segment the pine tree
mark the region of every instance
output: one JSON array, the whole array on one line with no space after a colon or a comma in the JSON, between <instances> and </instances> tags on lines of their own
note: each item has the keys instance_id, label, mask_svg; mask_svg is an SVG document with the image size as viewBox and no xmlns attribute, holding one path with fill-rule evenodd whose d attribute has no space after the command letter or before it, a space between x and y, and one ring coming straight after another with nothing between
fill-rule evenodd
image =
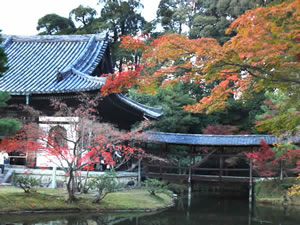
<instances>
[{"instance_id":1,"label":"pine tree","mask_svg":"<svg viewBox=\"0 0 300 225\"><path fill-rule=\"evenodd\" d=\"M5 118L1 119L0 120L0 136L6 136L15 134L19 129L19 123L18 121ZM0 76L1 77L2 76L4 72L8 69L6 65L7 61L7 58L3 49L0 44ZM5 92L0 92L0 108L2 108L6 106L7 105L6 102L11 98L9 94ZM0 35L0 43L1 43L2 40Z\"/></svg>"}]
</instances>

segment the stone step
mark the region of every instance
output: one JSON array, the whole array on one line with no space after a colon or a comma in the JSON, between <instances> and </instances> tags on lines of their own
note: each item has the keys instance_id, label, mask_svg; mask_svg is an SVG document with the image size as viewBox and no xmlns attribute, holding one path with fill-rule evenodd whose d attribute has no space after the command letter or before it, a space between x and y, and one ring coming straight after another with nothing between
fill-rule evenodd
<instances>
[{"instance_id":1,"label":"stone step","mask_svg":"<svg viewBox=\"0 0 300 225\"><path fill-rule=\"evenodd\" d=\"M7 173L11 173L9 174L13 173L9 170L11 169L5 168L4 172L2 175L0 172L0 184L4 185L3 184L5 184L1 182L4 182L2 181L6 182L4 180L6 179L7 180L11 180L7 178L11 178L9 177L6 178ZM6 186L6 184L7 184L9 183L5 183Z\"/></svg>"},{"instance_id":2,"label":"stone step","mask_svg":"<svg viewBox=\"0 0 300 225\"><path fill-rule=\"evenodd\" d=\"M3 177L4 179L4 174L1 174L0 172L0 185L2 182Z\"/></svg>"}]
</instances>

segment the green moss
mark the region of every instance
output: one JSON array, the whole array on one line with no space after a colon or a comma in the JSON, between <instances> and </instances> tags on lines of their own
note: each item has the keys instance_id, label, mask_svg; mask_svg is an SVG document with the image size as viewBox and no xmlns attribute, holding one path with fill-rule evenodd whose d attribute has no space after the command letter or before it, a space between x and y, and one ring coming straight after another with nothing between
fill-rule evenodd
<instances>
[{"instance_id":1,"label":"green moss","mask_svg":"<svg viewBox=\"0 0 300 225\"><path fill-rule=\"evenodd\" d=\"M138 189L116 192L109 194L98 204L92 204L93 195L79 195L77 196L79 200L71 204L66 203L67 194L65 190L59 189L45 189L39 188L35 193L25 193L20 189L13 187L0 187L0 208L2 212L15 211L19 211L42 210L40 211L49 210L71 209L82 210L100 210L104 209L131 210L155 209L164 208L172 204L172 199L167 195L162 193L156 197L151 196L147 191Z\"/></svg>"}]
</instances>

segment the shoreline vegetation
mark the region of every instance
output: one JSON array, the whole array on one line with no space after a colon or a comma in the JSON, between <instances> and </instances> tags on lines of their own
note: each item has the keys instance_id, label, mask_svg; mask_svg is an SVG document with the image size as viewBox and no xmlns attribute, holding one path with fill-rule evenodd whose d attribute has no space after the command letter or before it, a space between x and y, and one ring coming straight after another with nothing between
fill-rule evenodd
<instances>
[{"instance_id":1,"label":"shoreline vegetation","mask_svg":"<svg viewBox=\"0 0 300 225\"><path fill-rule=\"evenodd\" d=\"M78 200L73 203L67 203L67 191L64 189L37 188L35 192L25 193L22 189L12 186L0 186L0 215L8 214L37 213L62 213L85 212L93 213L96 212L107 212L111 213L120 212L145 213L161 211L174 205L173 197L165 193L159 193L155 195L151 195L147 190L138 188L114 192L107 195L103 200L96 204L92 202L95 196L95 193L82 194L78 193L76 196ZM288 190L295 182L299 182L294 178L288 178L281 181L279 179L271 180L266 180L256 183L254 190L255 202L258 204L265 204L267 205L300 208L300 196L288 196Z\"/></svg>"},{"instance_id":2,"label":"shoreline vegetation","mask_svg":"<svg viewBox=\"0 0 300 225\"><path fill-rule=\"evenodd\" d=\"M165 209L174 205L172 197L164 193L159 193L154 196L149 194L146 190L140 189L133 189L110 193L98 204L92 203L94 196L93 194L77 194L78 201L71 203L66 203L67 193L65 189L59 189L37 188L35 192L29 193L25 193L19 188L12 186L0 186L0 215L10 213L10 214L23 213L53 213L90 212L153 212Z\"/></svg>"},{"instance_id":3,"label":"shoreline vegetation","mask_svg":"<svg viewBox=\"0 0 300 225\"><path fill-rule=\"evenodd\" d=\"M294 195L295 196L290 196L288 195L288 191L290 187L297 182L296 178L287 178L281 181L278 179L270 180L266 180L258 182L255 184L254 193L256 203L261 204L267 204L275 206L294 207L300 208L300 196Z\"/></svg>"}]
</instances>

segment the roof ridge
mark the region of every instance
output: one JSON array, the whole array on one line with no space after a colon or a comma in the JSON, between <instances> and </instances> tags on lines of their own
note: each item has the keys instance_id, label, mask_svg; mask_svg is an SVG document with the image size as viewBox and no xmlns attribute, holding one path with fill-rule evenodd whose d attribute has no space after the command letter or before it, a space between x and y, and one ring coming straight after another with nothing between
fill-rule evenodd
<instances>
[{"instance_id":1,"label":"roof ridge","mask_svg":"<svg viewBox=\"0 0 300 225\"><path fill-rule=\"evenodd\" d=\"M95 37L97 41L102 40L100 41L107 39L107 33L105 32L101 32L103 33L89 34L83 34L63 35L32 35L28 36L24 35L7 35L3 34L2 36L5 38L12 38L13 41L22 42L47 42L51 41L55 42L64 41L89 41L91 37L91 36L95 36Z\"/></svg>"},{"instance_id":2,"label":"roof ridge","mask_svg":"<svg viewBox=\"0 0 300 225\"><path fill-rule=\"evenodd\" d=\"M99 47L101 48L94 48L94 51L98 52L92 57L91 57L87 60L88 62L87 64L83 64L84 66L82 68L82 72L87 74L91 74L95 69L102 59L104 54L106 50L108 45L108 41L102 41L101 47L100 45ZM89 52L92 53L94 52L92 51ZM89 54L91 55L93 54ZM82 67L82 64L81 65Z\"/></svg>"},{"instance_id":3,"label":"roof ridge","mask_svg":"<svg viewBox=\"0 0 300 225\"><path fill-rule=\"evenodd\" d=\"M4 49L8 47L12 42L12 38L10 35L2 44L1 42L1 47Z\"/></svg>"},{"instance_id":4,"label":"roof ridge","mask_svg":"<svg viewBox=\"0 0 300 225\"><path fill-rule=\"evenodd\" d=\"M229 137L233 136L248 137L246 136L255 137L263 137L261 136L269 137L273 137L277 138L274 135L270 134L199 134L181 133L176 133L164 132L154 131L150 131L147 133L160 134L168 135L185 136L196 136L194 137L201 136L214 136L218 137L222 136Z\"/></svg>"},{"instance_id":5,"label":"roof ridge","mask_svg":"<svg viewBox=\"0 0 300 225\"><path fill-rule=\"evenodd\" d=\"M268 144L273 145L274 143L283 142L283 143L290 142L295 144L300 143L300 136L288 137L290 138L286 139L279 137L275 137L274 135L264 134L237 135L218 135L210 134L212 135L204 134L192 134L174 133L170 133L151 131L146 131L148 141L155 142L163 143L178 144L206 146L259 146L262 139Z\"/></svg>"},{"instance_id":6,"label":"roof ridge","mask_svg":"<svg viewBox=\"0 0 300 225\"><path fill-rule=\"evenodd\" d=\"M57 74L61 74L60 80L64 79L72 70L72 69L76 67L76 65L80 63L86 57L87 53L91 50L92 46L94 46L96 42L95 37L93 34L90 38L88 43L84 50L85 51L82 51L78 58L69 65L62 70L57 72L59 73Z\"/></svg>"},{"instance_id":7,"label":"roof ridge","mask_svg":"<svg viewBox=\"0 0 300 225\"><path fill-rule=\"evenodd\" d=\"M3 35L3 42L7 47L3 50L7 53L9 70L4 73L0 80L0 89L16 95L34 94L57 93L73 92L95 90L99 90L105 79L92 77L92 73L97 63L99 63L104 55L106 45L108 41L106 34L93 34L84 36L85 39L75 38L79 41L65 41L58 42L54 41L46 42L37 41L29 42L24 42L24 38L20 43L13 36ZM52 35L50 38L57 40L57 36ZM82 37L80 34L75 37ZM98 41L99 37L103 39ZM61 74L62 71L66 74Z\"/></svg>"}]
</instances>

